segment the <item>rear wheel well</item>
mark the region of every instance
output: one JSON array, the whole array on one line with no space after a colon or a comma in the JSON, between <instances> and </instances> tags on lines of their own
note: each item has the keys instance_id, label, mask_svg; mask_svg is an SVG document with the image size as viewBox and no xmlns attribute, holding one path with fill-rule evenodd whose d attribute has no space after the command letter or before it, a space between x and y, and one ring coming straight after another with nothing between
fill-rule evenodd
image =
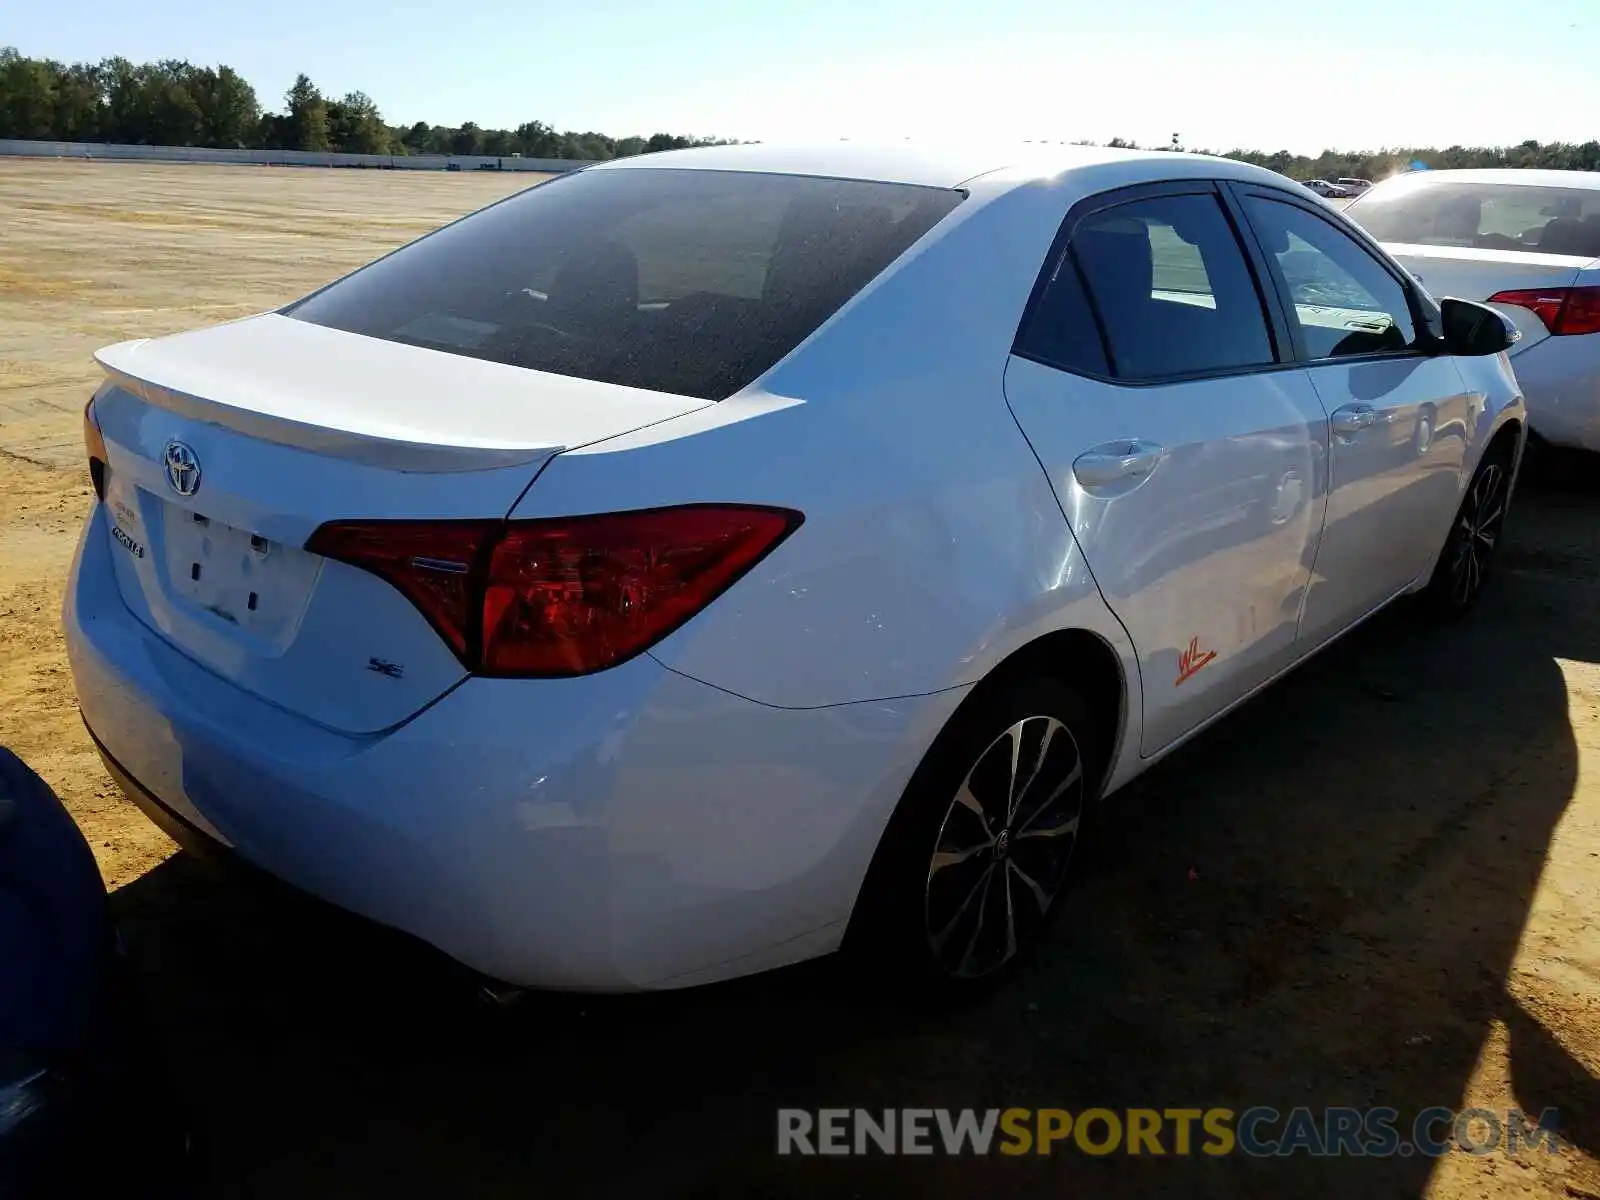
<instances>
[{"instance_id":1,"label":"rear wheel well","mask_svg":"<svg viewBox=\"0 0 1600 1200\"><path fill-rule=\"evenodd\" d=\"M1474 471L1474 478L1484 462L1497 455L1503 455L1508 473L1515 479L1521 472L1520 468L1526 465L1526 447L1522 462L1518 458L1518 445L1522 435L1523 425L1519 420L1509 420L1498 430L1485 448ZM1472 482L1468 480L1463 486L1470 487Z\"/></svg>"},{"instance_id":2,"label":"rear wheel well","mask_svg":"<svg viewBox=\"0 0 1600 1200\"><path fill-rule=\"evenodd\" d=\"M1127 723L1126 691L1120 660L1115 650L1097 635L1081 629L1055 631L1045 635L1011 653L982 680L965 703L983 703L983 697L1020 677L1041 676L1056 678L1076 690L1095 717L1102 744L1096 759L1105 765L1104 776L1109 777L1115 753Z\"/></svg>"},{"instance_id":3,"label":"rear wheel well","mask_svg":"<svg viewBox=\"0 0 1600 1200\"><path fill-rule=\"evenodd\" d=\"M883 913L897 901L893 881L903 873L908 834L917 826L927 798L924 777L948 768L948 742L959 731L985 719L984 708L1011 705L1009 692L1039 679L1052 680L1071 691L1073 701L1087 708L1082 724L1073 721L1074 728L1089 732L1098 745L1084 748L1084 757L1099 767L1100 779L1086 780L1085 799L1096 798L1112 770L1112 759L1127 723L1124 679L1118 654L1103 638L1084 630L1063 630L1047 634L1013 652L986 674L951 714L925 753L881 836L854 905L843 942L847 951L871 944Z\"/></svg>"}]
</instances>

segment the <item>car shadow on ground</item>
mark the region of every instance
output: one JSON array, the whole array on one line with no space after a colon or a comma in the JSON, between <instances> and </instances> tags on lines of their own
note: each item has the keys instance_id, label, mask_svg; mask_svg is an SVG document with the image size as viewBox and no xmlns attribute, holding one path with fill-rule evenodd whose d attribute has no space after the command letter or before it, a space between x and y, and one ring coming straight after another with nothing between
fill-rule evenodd
<instances>
[{"instance_id":1,"label":"car shadow on ground","mask_svg":"<svg viewBox=\"0 0 1600 1200\"><path fill-rule=\"evenodd\" d=\"M114 895L114 905L194 1113L213 1195L278 1197L629 1195L1059 1195L1077 1185L1108 1195L1421 1196L1433 1164L1423 1156L1331 1159L1181 1156L1092 1158L1070 1147L1049 1157L795 1159L775 1155L777 1107L1149 1107L1388 1105L1409 1116L1432 1105L1458 1107L1493 1023L1508 1026L1518 1104L1562 1107L1565 1136L1600 1153L1597 1082L1509 996L1506 983L1554 828L1576 788L1577 754L1560 659L1600 663L1600 493L1532 487L1521 494L1500 571L1479 612L1457 627L1428 627L1406 608L1382 616L1106 803L1085 875L1040 953L1007 988L970 1007L938 1013L864 994L830 961L687 993L625 998L534 995L495 1010L427 953L315 905L221 877L180 855Z\"/></svg>"}]
</instances>

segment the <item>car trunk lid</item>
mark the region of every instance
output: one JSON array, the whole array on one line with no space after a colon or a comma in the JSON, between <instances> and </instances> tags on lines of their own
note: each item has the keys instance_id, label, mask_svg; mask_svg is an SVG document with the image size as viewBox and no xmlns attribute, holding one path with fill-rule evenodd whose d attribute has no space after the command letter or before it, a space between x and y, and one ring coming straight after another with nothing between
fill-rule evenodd
<instances>
[{"instance_id":1,"label":"car trunk lid","mask_svg":"<svg viewBox=\"0 0 1600 1200\"><path fill-rule=\"evenodd\" d=\"M211 329L110 347L95 356L109 375L93 406L106 447L105 501L118 585L131 611L185 655L270 703L342 732L367 733L392 727L432 702L465 677L465 668L420 612L388 584L366 572L304 550L311 533L327 521L355 519L499 519L509 511L547 461L561 450L632 431L706 405L706 401L565 377L373 339L270 314Z\"/></svg>"},{"instance_id":2,"label":"car trunk lid","mask_svg":"<svg viewBox=\"0 0 1600 1200\"><path fill-rule=\"evenodd\" d=\"M1532 252L1388 243L1384 248L1436 298L1452 297L1483 302L1499 292L1572 286L1590 260L1585 257ZM1496 305L1517 327L1523 336L1512 350L1513 356L1524 352L1551 335L1539 317L1528 308L1517 305Z\"/></svg>"}]
</instances>

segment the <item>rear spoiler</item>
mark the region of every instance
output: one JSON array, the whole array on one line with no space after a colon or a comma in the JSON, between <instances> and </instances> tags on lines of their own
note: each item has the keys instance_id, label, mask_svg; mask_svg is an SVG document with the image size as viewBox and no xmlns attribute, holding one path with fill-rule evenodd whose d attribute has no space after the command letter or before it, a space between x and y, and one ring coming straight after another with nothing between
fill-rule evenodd
<instances>
[{"instance_id":1,"label":"rear spoiler","mask_svg":"<svg viewBox=\"0 0 1600 1200\"><path fill-rule=\"evenodd\" d=\"M328 328L272 312L186 333L111 345L94 356L115 385L157 407L273 442L395 470L422 472L476 471L534 464L560 453L646 427L710 405L711 401L569 376Z\"/></svg>"},{"instance_id":2,"label":"rear spoiler","mask_svg":"<svg viewBox=\"0 0 1600 1200\"><path fill-rule=\"evenodd\" d=\"M423 443L380 434L333 428L246 409L158 383L133 373L119 364L118 351L140 344L136 342L120 344L97 352L94 357L105 372L110 385L133 394L150 405L198 421L230 428L262 441L302 449L364 465L399 471L424 473L486 470L544 461L568 448L560 445L499 446Z\"/></svg>"}]
</instances>

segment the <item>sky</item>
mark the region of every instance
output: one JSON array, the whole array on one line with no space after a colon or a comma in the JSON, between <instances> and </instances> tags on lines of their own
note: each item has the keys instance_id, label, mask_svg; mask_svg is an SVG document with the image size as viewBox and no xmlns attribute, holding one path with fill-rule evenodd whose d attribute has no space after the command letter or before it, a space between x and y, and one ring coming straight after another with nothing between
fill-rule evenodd
<instances>
[{"instance_id":1,"label":"sky","mask_svg":"<svg viewBox=\"0 0 1600 1200\"><path fill-rule=\"evenodd\" d=\"M330 97L361 89L374 99L388 122L513 127L527 120L620 136L664 132L754 140L946 138L1000 140L1132 139L1166 144L1176 132L1185 148L1315 151L1399 146L1491 145L1600 138L1600 5L1593 0L1124 0L570 0L433 0L283 0L245 5L236 0L5 0L0 40L31 56L80 61L119 55L138 61L172 58L233 67L254 85L264 108L277 110L296 73L305 72Z\"/></svg>"}]
</instances>

